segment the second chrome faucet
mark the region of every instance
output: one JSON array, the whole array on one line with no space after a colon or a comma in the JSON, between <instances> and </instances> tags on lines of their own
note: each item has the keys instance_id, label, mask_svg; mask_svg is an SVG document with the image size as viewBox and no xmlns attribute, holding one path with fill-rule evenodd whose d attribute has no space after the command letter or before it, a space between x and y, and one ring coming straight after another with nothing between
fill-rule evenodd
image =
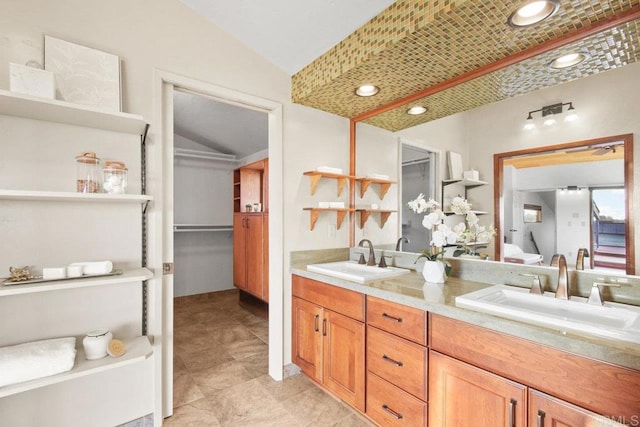
<instances>
[{"instance_id":1,"label":"second chrome faucet","mask_svg":"<svg viewBox=\"0 0 640 427\"><path fill-rule=\"evenodd\" d=\"M554 254L553 259L557 261L558 271L558 279L556 288L555 297L558 298L568 300L570 294L568 273L566 259L564 255L560 254Z\"/></svg>"}]
</instances>

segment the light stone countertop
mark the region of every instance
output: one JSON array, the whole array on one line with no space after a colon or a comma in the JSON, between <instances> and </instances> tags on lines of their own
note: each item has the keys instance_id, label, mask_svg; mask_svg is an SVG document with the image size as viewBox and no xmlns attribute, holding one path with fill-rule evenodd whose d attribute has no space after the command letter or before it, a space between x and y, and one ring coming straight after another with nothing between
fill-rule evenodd
<instances>
[{"instance_id":1,"label":"light stone countertop","mask_svg":"<svg viewBox=\"0 0 640 427\"><path fill-rule=\"evenodd\" d=\"M553 330L474 311L455 306L455 297L493 285L489 283L484 283L452 277L448 278L446 284L425 283L421 273L413 271L408 274L362 284L332 277L318 273L307 271L305 263L291 266L290 273L368 295L430 312L524 339L560 350L630 368L640 370L640 345L631 343L583 336Z\"/></svg>"}]
</instances>

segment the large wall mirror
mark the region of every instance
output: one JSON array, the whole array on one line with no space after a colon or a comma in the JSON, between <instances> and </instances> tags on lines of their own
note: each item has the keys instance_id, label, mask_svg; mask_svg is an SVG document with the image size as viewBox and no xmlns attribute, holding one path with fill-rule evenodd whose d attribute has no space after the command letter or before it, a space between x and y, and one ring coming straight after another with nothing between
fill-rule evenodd
<instances>
[{"instance_id":1,"label":"large wall mirror","mask_svg":"<svg viewBox=\"0 0 640 427\"><path fill-rule=\"evenodd\" d=\"M628 134L589 140L494 154L494 202L495 224L499 224L495 250L495 259L523 263L548 263L554 253L563 253L576 268L635 274L634 223L632 204L633 182L633 134ZM589 256L579 261L578 253L581 248L587 249ZM514 252L524 255L511 257Z\"/></svg>"}]
</instances>

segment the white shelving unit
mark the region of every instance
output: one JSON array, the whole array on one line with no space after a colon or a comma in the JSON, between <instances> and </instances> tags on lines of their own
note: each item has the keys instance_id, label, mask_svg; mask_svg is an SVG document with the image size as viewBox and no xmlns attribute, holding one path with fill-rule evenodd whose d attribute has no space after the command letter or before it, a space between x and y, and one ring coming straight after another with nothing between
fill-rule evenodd
<instances>
[{"instance_id":1,"label":"white shelving unit","mask_svg":"<svg viewBox=\"0 0 640 427\"><path fill-rule=\"evenodd\" d=\"M126 113L106 111L98 108L21 94L14 93L6 90L0 90L0 115L6 115L31 119L93 128L140 135L144 133L147 125L142 116Z\"/></svg>"},{"instance_id":2,"label":"white shelving unit","mask_svg":"<svg viewBox=\"0 0 640 427\"><path fill-rule=\"evenodd\" d=\"M20 394L56 384L65 383L52 390L64 390L87 395L87 402L98 404L102 383L121 382L138 391L122 390L127 401L120 406L126 409L124 422L162 409L149 406L147 392L153 395L158 391L140 387L134 379L128 384L127 370L115 370L122 367L143 362L153 356L153 345L145 334L146 304L147 296L145 282L154 279L154 272L144 267L145 259L146 236L128 240L127 231L146 232L145 218L146 208L153 198L144 194L91 194L62 191L43 191L22 188L17 184L0 190L0 201L17 202L8 206L7 215L15 212L18 227L30 227L36 216L18 217L25 208L18 203L45 202L59 202L53 208L62 229L74 227L73 216L60 215L60 203L98 205L94 208L81 207L84 216L89 215L93 229L87 229L87 237L92 232L105 232L98 228L100 215L121 205L142 205L142 209L120 208L119 223L127 226L120 232L126 236L115 243L106 239L101 240L110 244L104 252L110 254L125 248L122 262L135 265L140 263L143 267L127 269L120 274L23 284L0 285L0 300L6 309L33 298L44 311L55 335L65 337L65 331L75 331L66 336L78 336L78 323L90 325L95 321L113 321L111 327L115 329L118 321L127 322L122 327L127 334L117 337L125 342L126 353L118 358L107 357L99 360L88 361L84 354L81 337L76 344L77 351L74 368L68 372L7 386L0 388L0 398L9 398L4 402L21 402L30 399L30 395L14 396ZM137 141L142 148L140 156L141 193L145 193L145 139L149 126L142 116L117 112L55 100L41 98L0 90L0 115L86 128L86 137L90 140L93 132L104 130L126 135L99 134L104 144L113 141L114 152L133 153L136 147L126 148L129 141ZM101 311L98 316L90 310L75 308L94 297L92 304L97 307L105 296L113 307L115 319ZM73 408L86 414L92 412L91 404L75 407L71 402L69 408L60 396L50 395L51 400L62 406L59 411L67 412ZM63 249L68 254L79 254L90 240L74 238L73 243L65 242ZM73 312L73 321L52 315L50 300L63 305L59 308ZM45 130L36 135L29 135L27 142L33 146L50 143ZM32 338L36 335L46 335L35 339L53 338L32 325L23 327L24 333ZM77 383L67 381L114 369L111 376L100 376ZM11 405L5 405L2 410L9 419L21 414L11 412ZM143 379L148 375L147 370L134 367L133 371ZM128 241L142 243L142 256ZM29 125L13 120L9 124L16 129ZM56 149L70 150L58 137ZM47 215L47 206L37 205L43 216ZM21 154L20 150L11 152L14 157L6 160L16 160ZM87 381L93 384L85 389L75 388ZM49 237L48 248L55 248L57 243ZM40 262L46 261L46 252L38 254ZM35 237L25 239L27 245L34 245ZM38 297L42 292L66 292ZM12 341L22 338L22 332L16 332ZM69 134L79 138L76 130L69 129ZM59 136L68 130L56 127ZM66 211L72 212L77 208L63 207ZM142 303L140 307L135 303L138 297ZM28 318L28 311L19 315ZM27 166L23 174L31 173ZM119 299L124 295L134 299ZM57 237L55 233L43 235ZM0 345L11 344L4 340Z\"/></svg>"},{"instance_id":3,"label":"white shelving unit","mask_svg":"<svg viewBox=\"0 0 640 427\"><path fill-rule=\"evenodd\" d=\"M146 195L121 194L85 193L45 191L2 190L0 190L0 200L31 201L50 201L73 202L123 203L144 203L153 200L152 196Z\"/></svg>"},{"instance_id":4,"label":"white shelving unit","mask_svg":"<svg viewBox=\"0 0 640 427\"><path fill-rule=\"evenodd\" d=\"M144 336L125 341L126 354L118 358L113 358L109 356L96 360L86 360L82 345L78 345L75 364L74 368L67 372L11 385L0 387L0 398L70 380L139 362L149 358L153 353L152 347L147 337Z\"/></svg>"},{"instance_id":5,"label":"white shelving unit","mask_svg":"<svg viewBox=\"0 0 640 427\"><path fill-rule=\"evenodd\" d=\"M88 278L82 278L44 282L29 284L18 284L4 285L0 286L0 297L14 295L53 291L68 289L76 289L90 287L110 285L124 283L132 283L152 279L154 274L147 268L141 268L122 272L124 273L118 275Z\"/></svg>"},{"instance_id":6,"label":"white shelving unit","mask_svg":"<svg viewBox=\"0 0 640 427\"><path fill-rule=\"evenodd\" d=\"M174 224L174 232L202 232L200 231L209 232L214 232L233 231L233 225L223 225L201 224Z\"/></svg>"}]
</instances>

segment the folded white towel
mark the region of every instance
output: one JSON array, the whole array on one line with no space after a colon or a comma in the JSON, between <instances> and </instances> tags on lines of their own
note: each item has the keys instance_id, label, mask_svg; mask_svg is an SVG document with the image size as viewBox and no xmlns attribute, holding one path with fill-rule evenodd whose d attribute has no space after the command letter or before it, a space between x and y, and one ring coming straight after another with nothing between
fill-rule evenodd
<instances>
[{"instance_id":1,"label":"folded white towel","mask_svg":"<svg viewBox=\"0 0 640 427\"><path fill-rule=\"evenodd\" d=\"M6 347L0 347L0 387L12 384L53 375L71 370L74 366L76 353L76 337L66 337L32 342Z\"/></svg>"},{"instance_id":2,"label":"folded white towel","mask_svg":"<svg viewBox=\"0 0 640 427\"><path fill-rule=\"evenodd\" d=\"M83 266L83 275L92 275L107 274L112 272L113 268L112 262L107 260L108 261L84 262L78 262L70 264L69 266Z\"/></svg>"}]
</instances>

